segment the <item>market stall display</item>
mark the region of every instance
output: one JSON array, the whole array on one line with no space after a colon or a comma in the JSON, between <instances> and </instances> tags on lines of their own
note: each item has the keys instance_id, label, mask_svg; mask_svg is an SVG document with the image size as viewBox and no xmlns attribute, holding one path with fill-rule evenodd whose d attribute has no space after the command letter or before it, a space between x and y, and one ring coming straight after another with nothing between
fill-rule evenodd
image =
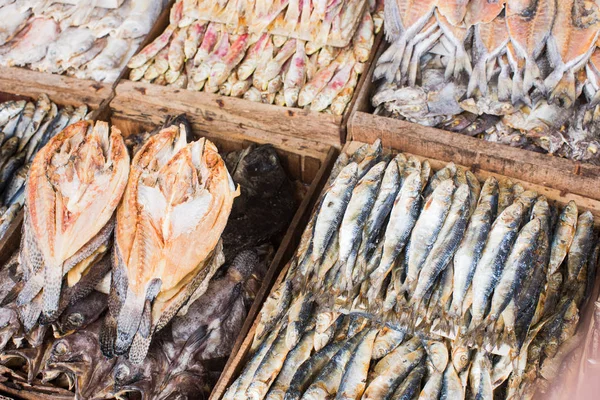
<instances>
[{"instance_id":1,"label":"market stall display","mask_svg":"<svg viewBox=\"0 0 600 400\"><path fill-rule=\"evenodd\" d=\"M383 1L373 2L362 12L348 44L341 47L334 47L290 37L290 32L277 35L269 32L253 33L246 30L238 31L239 26L205 21L198 10L202 8L202 4L191 5L181 0L176 2L171 10L169 25L156 39L132 58L128 65L131 69L129 80L147 82L242 98L253 101L290 107L306 107L314 111L327 111L342 116L353 96L355 87L369 57L375 36L381 27L383 20ZM352 13L361 8L352 6L340 8L344 2L338 1L327 7ZM318 2L313 7L321 7Z\"/></svg>"},{"instance_id":2,"label":"market stall display","mask_svg":"<svg viewBox=\"0 0 600 400\"><path fill-rule=\"evenodd\" d=\"M0 104L0 125L2 125L0 155L0 162L2 166L0 172L0 192L2 196L2 204L0 220L0 239L2 239L21 210L25 200L25 183L31 163L39 150L68 125L75 123L88 117L88 107L84 105L76 108L70 106L62 107L49 100L47 95L43 94L36 101L12 100Z\"/></svg>"},{"instance_id":3,"label":"market stall display","mask_svg":"<svg viewBox=\"0 0 600 400\"><path fill-rule=\"evenodd\" d=\"M485 140L598 165L597 100L597 41L600 30L600 10L597 3L577 0L556 2L548 1L529 2L517 0L490 2L413 2L400 0L386 3L386 34L389 44L378 60L373 76L378 82L372 98L375 113L480 138Z\"/></svg>"},{"instance_id":4,"label":"market stall display","mask_svg":"<svg viewBox=\"0 0 600 400\"><path fill-rule=\"evenodd\" d=\"M164 0L127 0L105 5L94 1L77 1L72 4L57 1L33 0L20 1L11 0L3 2L0 8L0 19L4 22L0 38L0 65L7 66L25 67L34 70L58 74L65 74L79 78L111 83L115 82L152 27L166 3Z\"/></svg>"},{"instance_id":5,"label":"market stall display","mask_svg":"<svg viewBox=\"0 0 600 400\"><path fill-rule=\"evenodd\" d=\"M594 285L600 248L591 212L579 212L575 202L562 203L559 209L552 201L520 185L490 177L482 183L472 173L452 164L433 169L431 161L404 154L394 156L384 153L379 143L359 146L351 142L351 151L342 154L333 168L327 189L323 192L288 269L268 298L249 338L252 345L236 380L231 382L224 398L319 398L330 396L345 398L384 398L409 393L462 399L467 393L482 398L529 398L538 390L549 390L567 356L580 344L585 334L578 330L580 316Z\"/></svg>"},{"instance_id":6,"label":"market stall display","mask_svg":"<svg viewBox=\"0 0 600 400\"><path fill-rule=\"evenodd\" d=\"M28 185L24 234L21 249L2 270L1 312L11 322L3 327L0 359L3 373L15 385L30 385L37 394L68 387L81 397L104 396L108 398L133 393L149 396L184 394L190 396L208 395L232 349L265 274L279 236L287 229L296 207L294 188L271 145L249 146L221 157L213 143L204 138L187 143L193 136L185 116L169 120L166 127L158 132L129 135L125 142L117 128L109 129L105 122L80 122L68 127L45 146L33 165ZM137 309L135 285L154 288L154 296L143 293L142 310ZM189 235L196 226L204 226L202 234L193 235L203 242L198 246L189 246ZM52 218L50 209L60 207L66 220ZM130 169L126 142L134 155ZM167 264L150 259L178 261L169 268ZM269 229L261 229L265 223L259 220L269 220ZM142 324L127 324L136 317ZM52 192L56 196L53 203L48 200ZM213 241L206 240L214 228ZM46 169L50 174L32 173Z\"/></svg>"}]
</instances>

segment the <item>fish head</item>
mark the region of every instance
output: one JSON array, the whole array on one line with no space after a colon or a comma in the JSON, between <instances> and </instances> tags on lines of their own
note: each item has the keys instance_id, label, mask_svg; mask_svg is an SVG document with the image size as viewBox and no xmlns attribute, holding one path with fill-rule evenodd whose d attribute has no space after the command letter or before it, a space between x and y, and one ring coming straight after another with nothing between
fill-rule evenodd
<instances>
[{"instance_id":1,"label":"fish head","mask_svg":"<svg viewBox=\"0 0 600 400\"><path fill-rule=\"evenodd\" d=\"M205 376L200 376L186 371L177 374L169 380L166 384L162 386L159 393L156 398L162 400L196 399L209 397L210 391L210 386Z\"/></svg>"},{"instance_id":2,"label":"fish head","mask_svg":"<svg viewBox=\"0 0 600 400\"><path fill-rule=\"evenodd\" d=\"M460 372L464 370L469 366L470 362L470 349L466 346L457 345L452 350L452 362L456 370Z\"/></svg>"},{"instance_id":3,"label":"fish head","mask_svg":"<svg viewBox=\"0 0 600 400\"><path fill-rule=\"evenodd\" d=\"M449 358L448 350L446 346L443 342L437 341L428 341L425 347L430 360L434 368L439 372L445 371Z\"/></svg>"},{"instance_id":4,"label":"fish head","mask_svg":"<svg viewBox=\"0 0 600 400\"><path fill-rule=\"evenodd\" d=\"M259 195L262 197L267 197L280 190L281 186L287 181L287 176L280 162L279 157L274 148L270 145L262 145L247 153L242 157L238 163L232 180L241 186L242 191L247 192L252 195Z\"/></svg>"},{"instance_id":5,"label":"fish head","mask_svg":"<svg viewBox=\"0 0 600 400\"><path fill-rule=\"evenodd\" d=\"M54 334L55 338L61 338L86 327L97 320L107 307L107 295L94 290L90 295L78 302L68 307L63 313L57 322L53 324Z\"/></svg>"}]
</instances>

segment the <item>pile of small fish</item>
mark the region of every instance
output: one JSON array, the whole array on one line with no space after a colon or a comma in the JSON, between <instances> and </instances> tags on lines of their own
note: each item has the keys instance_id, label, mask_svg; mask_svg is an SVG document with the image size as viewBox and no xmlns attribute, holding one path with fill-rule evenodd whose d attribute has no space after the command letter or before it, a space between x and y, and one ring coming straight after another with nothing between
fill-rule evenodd
<instances>
[{"instance_id":1,"label":"pile of small fish","mask_svg":"<svg viewBox=\"0 0 600 400\"><path fill-rule=\"evenodd\" d=\"M528 394L539 377L547 389L558 373L561 363L581 341L583 333L576 333L580 312L594 282L600 249L591 212L579 214L575 202L569 202L561 211L539 195L507 180L500 183L490 176L481 187L476 177L451 163L433 174L429 161L401 154L393 158L384 153L378 142L342 154L333 168L329 184L318 203L284 280L278 285L264 305L254 339L254 353L241 376L230 388L227 396L255 398L321 398L337 394L338 398L387 398L411 384L426 391L427 397L462 398L469 390L476 398L492 398L492 392L504 384L505 398ZM419 337L405 343L422 343L425 348L412 363L398 359L369 367L370 360L385 356L413 334ZM410 369L437 359L427 348L437 342L446 360L440 367L423 369L414 383L408 378ZM447 349L451 349L454 368L449 370ZM400 358L412 352L400 346ZM409 370L385 370L410 364ZM447 390L459 390L444 397Z\"/></svg>"},{"instance_id":2,"label":"pile of small fish","mask_svg":"<svg viewBox=\"0 0 600 400\"><path fill-rule=\"evenodd\" d=\"M68 127L46 145L34 160L27 187L25 222L21 249L0 271L0 374L14 386L36 393L72 396L72 389L79 398L120 398L132 394L148 398L166 398L179 395L194 398L208 395L222 371L264 277L278 239L287 228L295 209L292 186L272 146L252 146L224 157L242 194L234 199L233 183L214 145L204 138L187 144L192 129L184 116L166 121L164 128L128 141L138 145L130 168L126 143L114 126L110 135L107 123L82 121ZM138 315L135 285L151 288L142 294L142 314ZM62 219L48 218L50 207L63 215ZM267 220L271 228L259 233L254 226L263 227ZM212 234L207 224L223 232ZM142 322L128 323L136 317ZM160 234L162 243L155 241Z\"/></svg>"},{"instance_id":3,"label":"pile of small fish","mask_svg":"<svg viewBox=\"0 0 600 400\"><path fill-rule=\"evenodd\" d=\"M87 118L88 107L84 105L77 108L70 106L61 108L49 100L46 95L41 95L36 102L18 101L9 101L0 104L0 194L1 198L0 219L0 239L4 237L12 222L22 208L25 200L25 183L32 160L39 150L53 137L70 124L74 123Z\"/></svg>"},{"instance_id":4,"label":"pile of small fish","mask_svg":"<svg viewBox=\"0 0 600 400\"><path fill-rule=\"evenodd\" d=\"M532 398L536 391L547 392L552 388L561 364L581 341L581 335L570 338L558 352L550 354L542 342L556 338L536 332L530 336L518 358L491 354L483 350L470 349L447 339L432 340L415 336L373 323L364 317L326 312L302 316L308 319L302 324L293 305L261 336L256 336L253 350L239 377L231 384L223 398L227 399L324 399L329 398L352 399L469 399L503 399Z\"/></svg>"},{"instance_id":5,"label":"pile of small fish","mask_svg":"<svg viewBox=\"0 0 600 400\"><path fill-rule=\"evenodd\" d=\"M600 133L595 122L600 116L599 102L600 52L597 41L600 33L600 7L596 2L584 0L543 0L532 2L527 0L475 1L423 1L393 0L385 3L385 29L389 46L377 61L374 78L381 81L372 98L375 113L481 138L490 141L600 165Z\"/></svg>"},{"instance_id":6,"label":"pile of small fish","mask_svg":"<svg viewBox=\"0 0 600 400\"><path fill-rule=\"evenodd\" d=\"M274 33L283 33L287 36L305 40L318 42L322 44L334 44L338 47L349 43L356 25L366 5L367 0L338 0L332 1L322 0L303 2L299 0L285 1L274 1L257 0L240 2L236 1L224 1L196 0L185 2L185 13L188 19L198 19L218 22L235 27L239 27L251 33L261 33L267 31ZM371 5L375 0L370 0Z\"/></svg>"},{"instance_id":7,"label":"pile of small fish","mask_svg":"<svg viewBox=\"0 0 600 400\"><path fill-rule=\"evenodd\" d=\"M362 15L362 19L350 45L344 48L337 48L265 33L261 34L233 34L222 24L202 21L186 13L185 1L178 0L172 8L169 25L161 35L131 59L128 65L131 69L130 80L178 87L242 98L252 101L291 107L306 107L316 111L328 111L337 115L342 115L352 97L360 75L368 59L375 36L383 22L383 1L374 2Z\"/></svg>"},{"instance_id":8,"label":"pile of small fish","mask_svg":"<svg viewBox=\"0 0 600 400\"><path fill-rule=\"evenodd\" d=\"M145 36L149 32L165 4L165 0L124 0L119 7L111 9L96 7L97 0L85 0L69 4L64 2L48 0L6 0L1 3L0 12L0 66L19 66L50 73L65 74L79 78L111 83L116 81L131 57L138 49Z\"/></svg>"}]
</instances>

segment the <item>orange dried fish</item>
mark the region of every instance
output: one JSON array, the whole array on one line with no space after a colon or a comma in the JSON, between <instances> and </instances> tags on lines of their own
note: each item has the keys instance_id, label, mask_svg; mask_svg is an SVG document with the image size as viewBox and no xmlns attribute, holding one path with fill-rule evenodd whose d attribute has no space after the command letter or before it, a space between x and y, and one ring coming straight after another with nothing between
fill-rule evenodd
<instances>
[{"instance_id":1,"label":"orange dried fish","mask_svg":"<svg viewBox=\"0 0 600 400\"><path fill-rule=\"evenodd\" d=\"M466 13L464 19L465 24L469 26L488 23L492 22L502 11L507 0L470 0L467 6Z\"/></svg>"},{"instance_id":2,"label":"orange dried fish","mask_svg":"<svg viewBox=\"0 0 600 400\"><path fill-rule=\"evenodd\" d=\"M514 72L523 76L523 90L525 94L533 87L535 81L540 78L540 70L535 61L541 53L552 30L553 23L556 15L556 0L508 0L506 4L507 26L510 38L515 50L515 55L519 58L524 59L524 69Z\"/></svg>"},{"instance_id":3,"label":"orange dried fish","mask_svg":"<svg viewBox=\"0 0 600 400\"><path fill-rule=\"evenodd\" d=\"M112 225L110 221L125 189L129 171L129 157L120 131L115 128L109 133L108 123L98 121L94 127L91 122L81 121L68 127L52 139L35 157L30 170L26 193L26 246L35 247L35 251L27 250L32 256L26 261L30 267L29 279L19 298L19 302L23 304L33 300L42 289L43 313L46 320L51 321L57 317L63 278L71 269L92 256L112 236Z\"/></svg>"},{"instance_id":4,"label":"orange dried fish","mask_svg":"<svg viewBox=\"0 0 600 400\"><path fill-rule=\"evenodd\" d=\"M187 144L185 127L170 126L152 137L136 155L132 163L132 170L122 202L118 209L115 242L114 286L122 288L116 295L121 306L114 318L116 322L116 333L105 332L113 341L116 354L123 354L131 348L129 355L133 362L141 362L145 357L153 332L162 328L176 313L198 287L204 287L218 266L218 244L237 192L215 145L204 138Z\"/></svg>"},{"instance_id":5,"label":"orange dried fish","mask_svg":"<svg viewBox=\"0 0 600 400\"><path fill-rule=\"evenodd\" d=\"M445 0L437 2L437 8L440 14L444 16L448 21L451 25L457 26L462 25L464 19L466 15L468 3L471 1L467 0Z\"/></svg>"},{"instance_id":6,"label":"orange dried fish","mask_svg":"<svg viewBox=\"0 0 600 400\"><path fill-rule=\"evenodd\" d=\"M554 70L544 81L545 88L550 94L549 100L554 101L560 100L567 106L571 105L577 98L575 73L583 68L596 48L596 43L600 30L600 9L595 2L584 0L566 0L558 2L558 12L551 35L548 41L547 52L550 63L554 66Z\"/></svg>"}]
</instances>

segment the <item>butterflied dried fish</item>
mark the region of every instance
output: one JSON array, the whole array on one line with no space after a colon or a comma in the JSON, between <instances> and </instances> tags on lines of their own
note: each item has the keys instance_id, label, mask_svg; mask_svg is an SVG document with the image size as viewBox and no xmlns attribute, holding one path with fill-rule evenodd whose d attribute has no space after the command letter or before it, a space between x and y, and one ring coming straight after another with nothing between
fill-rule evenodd
<instances>
[{"instance_id":1,"label":"butterflied dried fish","mask_svg":"<svg viewBox=\"0 0 600 400\"><path fill-rule=\"evenodd\" d=\"M199 286L205 289L209 279L221 263L218 243L236 195L231 179L214 145L205 139L187 144L185 127L172 126L153 136L135 156L133 162L133 172L129 178L128 187L117 213L115 252L116 256L114 269L120 271L118 277L113 273L113 285L126 285L126 292L118 294L121 305L116 318L117 326L114 351L121 355L131 349L129 356L133 363L141 363L145 357L153 333L165 326L179 309ZM199 237L191 233L208 226L212 228L202 236L202 245L190 246L189 237ZM124 282L114 282L122 278Z\"/></svg>"}]
</instances>

